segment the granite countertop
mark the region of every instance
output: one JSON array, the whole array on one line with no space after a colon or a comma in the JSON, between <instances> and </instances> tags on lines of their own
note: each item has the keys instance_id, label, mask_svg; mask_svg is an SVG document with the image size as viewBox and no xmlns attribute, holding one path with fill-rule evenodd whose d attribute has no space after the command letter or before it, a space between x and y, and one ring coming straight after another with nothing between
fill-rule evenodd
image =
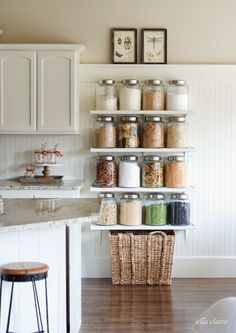
<instances>
[{"instance_id":1,"label":"granite countertop","mask_svg":"<svg viewBox=\"0 0 236 333\"><path fill-rule=\"evenodd\" d=\"M100 205L100 200L91 198L82 199L78 198L79 199L3 199L4 207L4 215L0 215L0 232L17 231L53 226L63 225L69 225L78 222L93 222L98 220L99 209Z\"/></svg>"},{"instance_id":2,"label":"granite countertop","mask_svg":"<svg viewBox=\"0 0 236 333\"><path fill-rule=\"evenodd\" d=\"M63 184L59 184L51 185L52 184L47 185L43 184L26 184L21 184L18 179L10 179L8 180L0 180L0 190L78 190L82 188L83 186L83 180L63 180Z\"/></svg>"}]
</instances>

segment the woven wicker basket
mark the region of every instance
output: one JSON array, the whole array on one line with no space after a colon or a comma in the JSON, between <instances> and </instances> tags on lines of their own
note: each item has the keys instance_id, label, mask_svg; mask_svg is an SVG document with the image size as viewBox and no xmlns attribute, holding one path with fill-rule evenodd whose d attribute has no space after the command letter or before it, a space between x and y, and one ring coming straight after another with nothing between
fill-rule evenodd
<instances>
[{"instance_id":1,"label":"woven wicker basket","mask_svg":"<svg viewBox=\"0 0 236 333\"><path fill-rule=\"evenodd\" d=\"M159 231L151 232L128 232L114 231L109 233L110 245L112 280L112 284L138 284L161 285L170 285L172 280L171 279L175 239L175 235L173 231L167 231L163 232Z\"/></svg>"}]
</instances>

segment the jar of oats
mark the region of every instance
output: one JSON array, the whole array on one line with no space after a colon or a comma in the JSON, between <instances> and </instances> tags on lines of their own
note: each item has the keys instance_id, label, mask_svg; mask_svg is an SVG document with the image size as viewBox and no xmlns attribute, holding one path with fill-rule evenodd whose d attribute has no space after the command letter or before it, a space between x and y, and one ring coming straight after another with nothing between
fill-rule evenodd
<instances>
[{"instance_id":1,"label":"jar of oats","mask_svg":"<svg viewBox=\"0 0 236 333\"><path fill-rule=\"evenodd\" d=\"M100 225L113 225L117 224L117 202L115 197L113 193L101 193L97 196L102 199L101 202L100 210L99 215L99 221L95 223L97 224Z\"/></svg>"},{"instance_id":2,"label":"jar of oats","mask_svg":"<svg viewBox=\"0 0 236 333\"><path fill-rule=\"evenodd\" d=\"M168 187L176 188L180 187L186 187L187 185L187 164L185 160L184 156L169 156L166 164L165 171L165 186Z\"/></svg>"},{"instance_id":3,"label":"jar of oats","mask_svg":"<svg viewBox=\"0 0 236 333\"><path fill-rule=\"evenodd\" d=\"M101 117L97 117L95 126L94 145L95 148L115 148L116 146L116 129L115 125L113 121L113 117L109 116L99 116Z\"/></svg>"},{"instance_id":4,"label":"jar of oats","mask_svg":"<svg viewBox=\"0 0 236 333\"><path fill-rule=\"evenodd\" d=\"M143 147L146 148L163 148L164 146L164 136L165 132L164 123L162 122L162 118L157 116L147 116L149 117L145 117L145 120L143 126Z\"/></svg>"},{"instance_id":5,"label":"jar of oats","mask_svg":"<svg viewBox=\"0 0 236 333\"><path fill-rule=\"evenodd\" d=\"M96 180L94 184L94 186L101 187L116 187L117 185L117 165L113 156L100 156L97 158L96 175Z\"/></svg>"},{"instance_id":6,"label":"jar of oats","mask_svg":"<svg viewBox=\"0 0 236 333\"><path fill-rule=\"evenodd\" d=\"M149 156L145 156L144 159L142 170L142 186L145 187L150 188L163 187L163 163L160 156L155 156L151 155Z\"/></svg>"},{"instance_id":7,"label":"jar of oats","mask_svg":"<svg viewBox=\"0 0 236 333\"><path fill-rule=\"evenodd\" d=\"M142 223L142 201L140 198L139 194L135 193L124 193L120 201L120 224L125 225L141 225Z\"/></svg>"},{"instance_id":8,"label":"jar of oats","mask_svg":"<svg viewBox=\"0 0 236 333\"><path fill-rule=\"evenodd\" d=\"M166 98L166 102L167 110L171 110L186 111L188 110L188 86L185 80L170 80L168 82Z\"/></svg>"},{"instance_id":9,"label":"jar of oats","mask_svg":"<svg viewBox=\"0 0 236 333\"><path fill-rule=\"evenodd\" d=\"M170 148L183 148L188 147L189 142L188 133L188 124L186 120L186 117L182 116L178 116L180 117L170 117L169 120L167 128L167 147Z\"/></svg>"},{"instance_id":10,"label":"jar of oats","mask_svg":"<svg viewBox=\"0 0 236 333\"><path fill-rule=\"evenodd\" d=\"M140 135L138 118L134 116L124 116L123 118L122 116L118 126L118 147L121 148L138 148L140 143Z\"/></svg>"},{"instance_id":11,"label":"jar of oats","mask_svg":"<svg viewBox=\"0 0 236 333\"><path fill-rule=\"evenodd\" d=\"M164 110L165 94L165 89L163 84L161 80L146 80L144 83L142 93L142 109L145 110L156 110L156 111L160 110Z\"/></svg>"},{"instance_id":12,"label":"jar of oats","mask_svg":"<svg viewBox=\"0 0 236 333\"><path fill-rule=\"evenodd\" d=\"M97 83L96 88L96 110L109 110L107 111L117 110L117 95L115 81L110 79L105 79L107 80L101 80Z\"/></svg>"}]
</instances>

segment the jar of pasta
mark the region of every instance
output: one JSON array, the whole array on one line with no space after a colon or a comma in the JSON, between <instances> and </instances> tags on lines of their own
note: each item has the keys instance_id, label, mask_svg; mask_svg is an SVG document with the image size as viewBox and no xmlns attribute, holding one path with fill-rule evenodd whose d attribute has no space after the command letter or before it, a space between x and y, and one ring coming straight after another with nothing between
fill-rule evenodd
<instances>
[{"instance_id":1,"label":"jar of pasta","mask_svg":"<svg viewBox=\"0 0 236 333\"><path fill-rule=\"evenodd\" d=\"M145 117L145 120L143 126L143 147L146 148L163 148L164 146L164 136L165 132L164 123L162 122L162 118L157 116L147 116L149 117Z\"/></svg>"},{"instance_id":2,"label":"jar of pasta","mask_svg":"<svg viewBox=\"0 0 236 333\"><path fill-rule=\"evenodd\" d=\"M185 80L170 80L172 81L168 81L167 91L166 102L167 106L167 110L171 110L186 111L188 110L188 87Z\"/></svg>"},{"instance_id":3,"label":"jar of pasta","mask_svg":"<svg viewBox=\"0 0 236 333\"><path fill-rule=\"evenodd\" d=\"M164 86L161 80L146 80L143 86L142 95L142 109L145 110L156 110L156 111L160 110L164 110L164 106L165 90Z\"/></svg>"},{"instance_id":4,"label":"jar of pasta","mask_svg":"<svg viewBox=\"0 0 236 333\"><path fill-rule=\"evenodd\" d=\"M166 164L165 173L165 186L168 187L178 188L179 187L186 187L187 185L187 164L185 160L184 156L169 156Z\"/></svg>"},{"instance_id":5,"label":"jar of pasta","mask_svg":"<svg viewBox=\"0 0 236 333\"><path fill-rule=\"evenodd\" d=\"M115 81L110 79L106 79L108 80L101 80L97 83L96 88L96 110L109 110L109 111L113 110L117 110L117 95Z\"/></svg>"},{"instance_id":6,"label":"jar of pasta","mask_svg":"<svg viewBox=\"0 0 236 333\"><path fill-rule=\"evenodd\" d=\"M99 221L95 223L97 224L100 225L113 225L117 224L117 202L115 197L113 193L99 193L98 197L102 199L101 202L100 210L99 215Z\"/></svg>"},{"instance_id":7,"label":"jar of pasta","mask_svg":"<svg viewBox=\"0 0 236 333\"><path fill-rule=\"evenodd\" d=\"M187 194L181 193L179 194L172 194L171 199L168 205L168 220L171 225L189 225L190 223L190 202Z\"/></svg>"},{"instance_id":8,"label":"jar of pasta","mask_svg":"<svg viewBox=\"0 0 236 333\"><path fill-rule=\"evenodd\" d=\"M180 117L170 117L169 120L167 128L167 147L170 148L183 148L188 147L188 125L186 119L186 117L182 116Z\"/></svg>"},{"instance_id":9,"label":"jar of pasta","mask_svg":"<svg viewBox=\"0 0 236 333\"><path fill-rule=\"evenodd\" d=\"M121 156L121 159L119 165L119 187L140 187L140 167L138 163L138 157L134 155L123 155L125 156Z\"/></svg>"},{"instance_id":10,"label":"jar of pasta","mask_svg":"<svg viewBox=\"0 0 236 333\"><path fill-rule=\"evenodd\" d=\"M135 148L139 147L140 142L139 133L139 127L138 118L134 116L124 116L123 118L122 116L118 127L118 146L121 148Z\"/></svg>"},{"instance_id":11,"label":"jar of pasta","mask_svg":"<svg viewBox=\"0 0 236 333\"><path fill-rule=\"evenodd\" d=\"M96 180L94 185L98 187L116 187L117 185L117 165L113 156L100 156L97 158L96 175Z\"/></svg>"},{"instance_id":12,"label":"jar of pasta","mask_svg":"<svg viewBox=\"0 0 236 333\"><path fill-rule=\"evenodd\" d=\"M154 156L150 155L152 156L145 156L142 168L142 186L148 188L163 187L163 163L160 156Z\"/></svg>"},{"instance_id":13,"label":"jar of pasta","mask_svg":"<svg viewBox=\"0 0 236 333\"><path fill-rule=\"evenodd\" d=\"M124 193L120 201L120 224L125 225L141 225L142 223L142 202L138 193Z\"/></svg>"},{"instance_id":14,"label":"jar of pasta","mask_svg":"<svg viewBox=\"0 0 236 333\"><path fill-rule=\"evenodd\" d=\"M94 147L97 148L115 148L116 146L116 129L115 125L113 121L113 117L107 116L99 116L101 117L97 117L95 126Z\"/></svg>"},{"instance_id":15,"label":"jar of pasta","mask_svg":"<svg viewBox=\"0 0 236 333\"><path fill-rule=\"evenodd\" d=\"M119 89L119 110L137 111L141 109L141 89L139 85L139 80L131 79L129 80L123 80L121 85Z\"/></svg>"},{"instance_id":16,"label":"jar of pasta","mask_svg":"<svg viewBox=\"0 0 236 333\"><path fill-rule=\"evenodd\" d=\"M157 194L149 194L147 199L146 199L144 204L145 210L145 224L148 225L166 225L167 223L167 204L165 200L165 198L163 194L155 193Z\"/></svg>"}]
</instances>

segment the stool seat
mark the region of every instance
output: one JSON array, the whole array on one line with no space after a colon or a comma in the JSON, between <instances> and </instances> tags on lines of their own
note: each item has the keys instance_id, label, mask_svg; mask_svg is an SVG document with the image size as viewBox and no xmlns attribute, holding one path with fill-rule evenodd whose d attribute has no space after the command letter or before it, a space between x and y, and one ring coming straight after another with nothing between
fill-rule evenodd
<instances>
[{"instance_id":1,"label":"stool seat","mask_svg":"<svg viewBox=\"0 0 236 333\"><path fill-rule=\"evenodd\" d=\"M49 268L46 264L38 262L13 262L1 266L1 272L2 274L11 275L27 275L40 274L48 272Z\"/></svg>"}]
</instances>

